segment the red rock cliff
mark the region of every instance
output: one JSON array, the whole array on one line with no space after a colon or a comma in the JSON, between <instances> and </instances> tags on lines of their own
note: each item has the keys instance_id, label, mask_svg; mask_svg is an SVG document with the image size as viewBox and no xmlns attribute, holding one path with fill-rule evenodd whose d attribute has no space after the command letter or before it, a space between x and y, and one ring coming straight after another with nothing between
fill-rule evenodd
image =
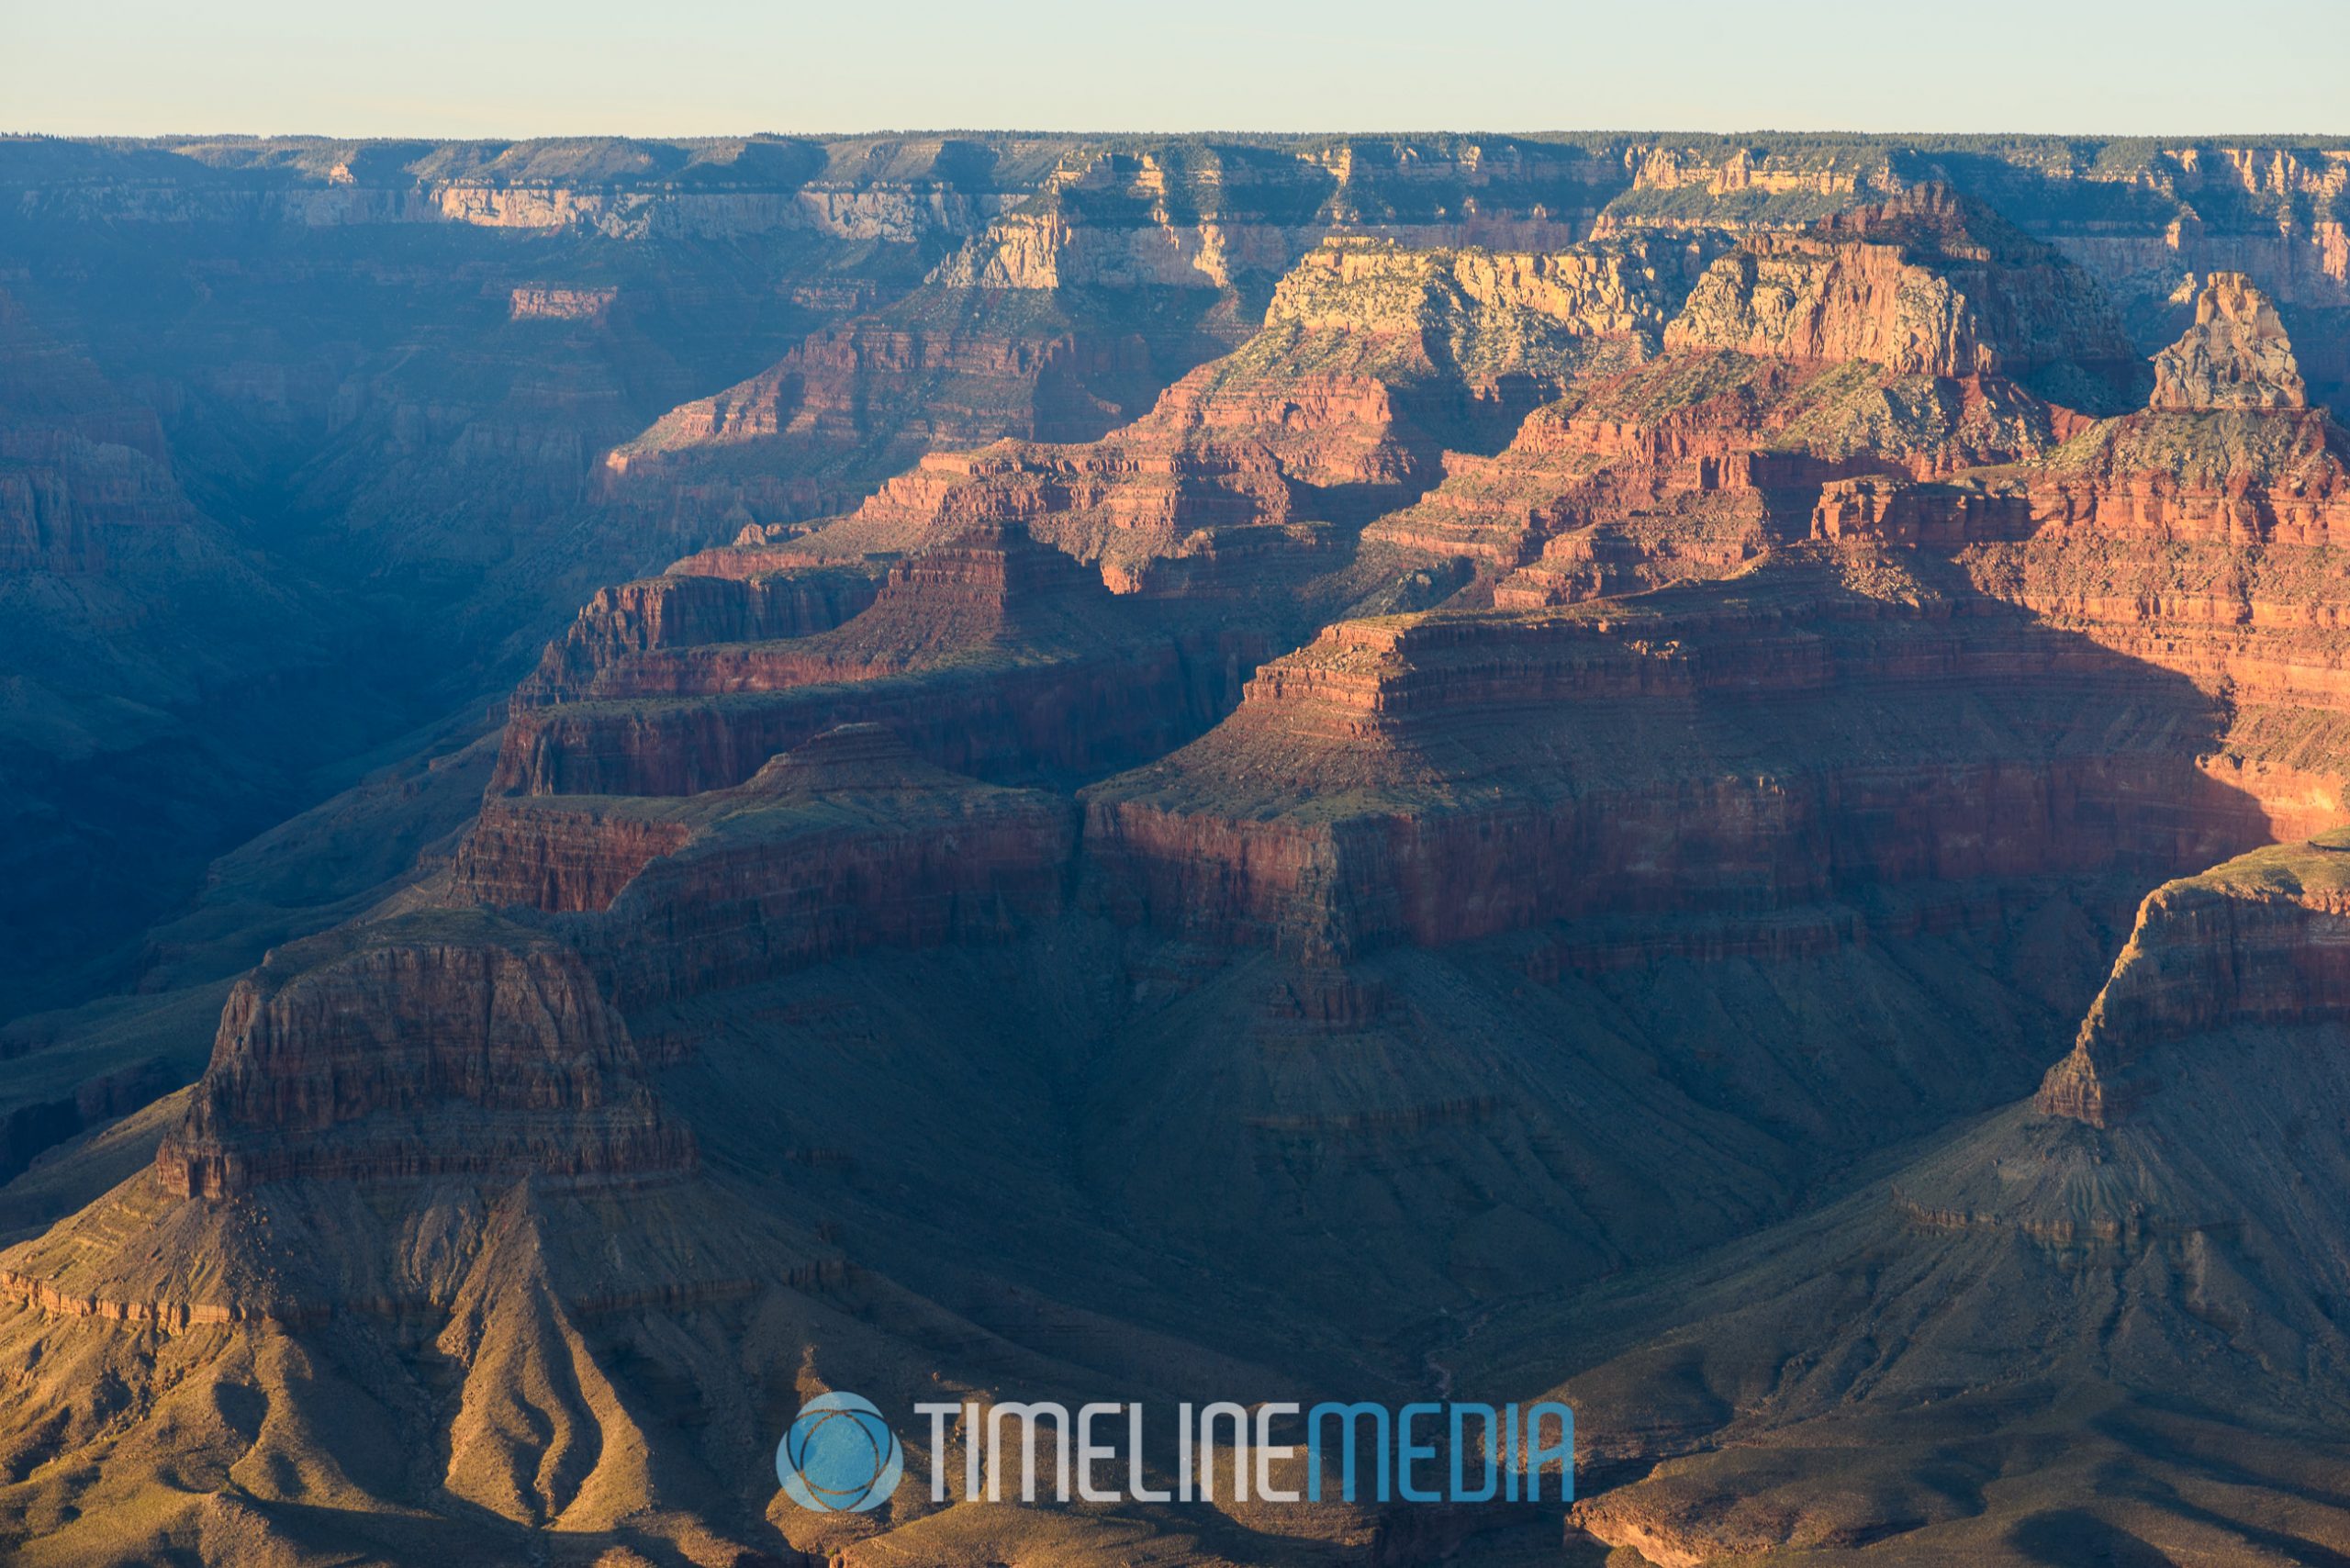
<instances>
[{"instance_id":1,"label":"red rock cliff","mask_svg":"<svg viewBox=\"0 0 2350 1568\"><path fill-rule=\"evenodd\" d=\"M584 961L571 949L474 916L448 914L341 932L277 951L236 987L224 1009L212 1059L180 1125L159 1148L156 1165L167 1188L176 1194L229 1197L260 1183L299 1178L375 1181L460 1174L588 1179L632 1178L688 1169L695 1157L690 1135L667 1121L641 1079L641 1062L623 1022L601 998Z\"/></svg>"}]
</instances>

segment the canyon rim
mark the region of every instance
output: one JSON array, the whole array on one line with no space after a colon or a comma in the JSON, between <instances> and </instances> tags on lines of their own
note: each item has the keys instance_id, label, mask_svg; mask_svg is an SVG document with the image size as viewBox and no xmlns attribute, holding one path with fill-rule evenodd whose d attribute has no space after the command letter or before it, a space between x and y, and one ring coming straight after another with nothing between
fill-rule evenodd
<instances>
[{"instance_id":1,"label":"canyon rim","mask_svg":"<svg viewBox=\"0 0 2350 1568\"><path fill-rule=\"evenodd\" d=\"M0 136L0 1560L28 1564L549 1564L621 1568L2331 1564L2350 1546L2350 137L1758 134L1097 134L978 131L693 137Z\"/></svg>"}]
</instances>

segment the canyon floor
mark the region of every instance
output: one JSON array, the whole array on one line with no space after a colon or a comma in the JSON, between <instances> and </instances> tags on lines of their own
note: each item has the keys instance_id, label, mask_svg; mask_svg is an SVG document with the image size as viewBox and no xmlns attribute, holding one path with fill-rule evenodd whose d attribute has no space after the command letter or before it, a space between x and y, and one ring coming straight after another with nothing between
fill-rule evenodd
<instances>
[{"instance_id":1,"label":"canyon floor","mask_svg":"<svg viewBox=\"0 0 2350 1568\"><path fill-rule=\"evenodd\" d=\"M1088 139L982 136L485 144L0 140L0 1554L28 1563L903 1564L2330 1564L2350 1551L2350 519L2349 146L1784 137ZM1574 1504L937 1503L913 1484L872 1513L815 1514L776 1490L775 1445L808 1399L844 1389L904 1412L919 1402L1564 1401L1577 1413ZM906 1426L910 1476L963 1462Z\"/></svg>"}]
</instances>

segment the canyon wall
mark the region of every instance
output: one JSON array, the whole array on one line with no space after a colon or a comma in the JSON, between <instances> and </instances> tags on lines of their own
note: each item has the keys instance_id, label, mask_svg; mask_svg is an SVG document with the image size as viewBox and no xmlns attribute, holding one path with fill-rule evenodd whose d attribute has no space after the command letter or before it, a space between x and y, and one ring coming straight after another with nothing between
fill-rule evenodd
<instances>
[{"instance_id":1,"label":"canyon wall","mask_svg":"<svg viewBox=\"0 0 2350 1568\"><path fill-rule=\"evenodd\" d=\"M471 1174L609 1181L690 1169L694 1155L691 1135L666 1121L640 1078L642 1063L622 1020L605 1003L577 955L476 920L376 929L282 951L238 986L224 1010L213 1058L179 1126L163 1140L155 1161L168 1193L224 1200L263 1183L302 1178L369 1181Z\"/></svg>"}]
</instances>

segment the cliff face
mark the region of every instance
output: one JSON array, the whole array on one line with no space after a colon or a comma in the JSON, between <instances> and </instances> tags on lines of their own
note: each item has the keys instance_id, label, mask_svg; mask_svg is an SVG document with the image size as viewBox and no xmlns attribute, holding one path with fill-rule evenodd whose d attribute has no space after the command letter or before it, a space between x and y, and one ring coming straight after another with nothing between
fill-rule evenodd
<instances>
[{"instance_id":1,"label":"cliff face","mask_svg":"<svg viewBox=\"0 0 2350 1568\"><path fill-rule=\"evenodd\" d=\"M684 404L606 457L605 492L631 509L777 525L846 510L871 483L932 452L998 441L1085 442L1137 418L1182 374L1236 343L1272 285L1334 231L1430 245L1561 249L1581 241L1623 171L1585 150L1442 140L1431 143L1371 140L1294 147L1180 143L1132 151L1075 147L1036 175L1033 191L967 240L902 300L811 336L767 371L716 396ZM1617 279L1569 274L1515 286L1593 295L1588 310L1639 318Z\"/></svg>"},{"instance_id":2,"label":"cliff face","mask_svg":"<svg viewBox=\"0 0 2350 1568\"><path fill-rule=\"evenodd\" d=\"M1385 243L1348 240L1312 251L1276 288L1260 330L1236 353L1201 367L1168 390L1146 417L1086 447L1008 443L966 454L936 454L878 491L854 516L805 542L811 552L902 548L979 521L1011 520L1082 560L1099 561L1105 581L1125 592L1192 580L1187 560L1208 566L1220 552L1314 543L1293 522L1358 520L1382 498L1427 483L1447 444L1489 448L1584 359L1615 344L1630 350L1662 323L1703 250L1684 245L1618 245L1542 254L1404 251Z\"/></svg>"},{"instance_id":3,"label":"cliff face","mask_svg":"<svg viewBox=\"0 0 2350 1568\"><path fill-rule=\"evenodd\" d=\"M838 572L738 578L675 575L599 589L560 641L549 644L536 670L517 688L515 704L527 707L594 696L601 674L640 655L708 644L780 640L828 630L867 608L877 586L862 574Z\"/></svg>"},{"instance_id":4,"label":"cliff face","mask_svg":"<svg viewBox=\"0 0 2350 1568\"><path fill-rule=\"evenodd\" d=\"M1725 897L1778 910L1911 879L2016 879L2038 866L2174 868L2337 812L2334 747L2255 707L2261 654L2182 655L2175 599L2142 611L2137 637L2039 628L2003 606L2061 616L2066 606L2037 587L2067 547L2179 531L2164 517L2119 510L2165 471L2185 494L2242 490L2198 454L2257 470L2284 510L2268 537L2294 543L2323 510L2323 426L2252 411L2151 412L2098 424L2039 399L2004 374L2105 367L2119 339L2087 283L2062 260L1971 204L1931 186L1742 250L1790 258L1815 298L1761 336L1720 330L1716 298L1751 270L1717 263L1678 307L1708 247L1646 240L1536 257L1407 250L1354 240L1321 247L1283 279L1255 340L1189 377L1131 429L1087 447L1006 447L925 463L836 525L738 546L745 569L934 544L892 572L874 608L838 632L765 645L731 641L629 656L596 678L602 707L517 722L498 788L526 793L690 793L745 780L764 755L845 718L895 723L931 759L999 778L1024 752L1074 772L1110 755L1007 728L1000 693L1103 691L1091 664L1037 653L1125 639L1153 616L1081 595L1046 542L1144 604L1240 577L1309 542L1319 495L1405 485L1443 423L1438 393L1497 398L1546 378L1567 396L1533 412L1497 457L1448 453L1444 484L1363 530L1365 543L1479 563L1504 613L1785 562L1727 596L1695 594L1660 621L1495 616L1342 623L1259 674L1232 719L1188 752L1093 792L1086 838L1099 906L1170 929L1338 959L1401 940L1430 946L1610 912L1658 912ZM1900 693L1930 673L2102 686L2143 722L2131 742L2094 744L2020 705L1976 714L1984 754L1945 757ZM1750 769L1759 783L1692 791L1656 757L1622 778L1573 737L1692 711L1717 727L1736 692L1770 691L1785 753L1738 721L1691 767ZM1843 711L1914 738L1915 762L1839 760ZM1537 766L1486 750L1495 737L1595 702ZM2281 669L2274 682L2302 712L2331 712L2325 689ZM1886 544L1959 551L1956 575L1903 566ZM2213 342L2250 364L2282 349L2257 332ZM1014 526L1022 550L932 543ZM1013 655L1002 676L982 678L968 655L985 647ZM1706 843L1713 870L1662 846ZM2259 311L2232 293L2212 319ZM1909 801L1877 829L1880 798ZM1177 665L1208 663L1179 636ZM1903 289L1943 302L1921 316ZM1209 568L1171 578L1161 561Z\"/></svg>"},{"instance_id":5,"label":"cliff face","mask_svg":"<svg viewBox=\"0 0 2350 1568\"><path fill-rule=\"evenodd\" d=\"M115 388L112 431L12 420L0 482L0 553L83 580L128 538L187 579L186 534L149 528L192 494L229 529L226 571L250 567L261 589L211 594L271 655L204 674L207 690L256 690L255 664L330 689L304 728L329 749L385 737L503 680L489 666L553 631L594 589L742 532L837 515L934 450L997 441L1086 442L1135 421L1167 386L1248 336L1277 281L1334 232L1496 257L1482 282L1452 264L1445 289L1551 299L1520 315L1642 340L1678 312L1691 263L1662 253L1690 242L1818 275L1813 246L1892 247L1964 301L1973 337L2034 386L2064 276L1975 217L1852 219L1841 240L1783 232L1856 207L1988 201L2109 286L2142 351L2176 339L2193 303L2180 275L2238 269L2272 297L2320 403L2345 382L2340 158L2320 147L2186 143L2142 149L2024 139L1994 150L1864 140L1322 138L1099 146L1065 137L975 136L447 144L185 138L105 146L29 139L0 145L0 181L11 193L7 289ZM1544 478L1507 476L1579 537L1476 542L1476 554L1526 572L1509 603L1554 603L1617 587L1732 568L1789 523L1756 495L1694 501L1671 479L1650 523L1625 525ZM1357 383L1298 388L1306 431L1276 455L1285 476L1416 489L1446 473L1446 450L1488 457L1550 385L1478 367L1430 405ZM1191 537L1179 514L1222 506L1272 520L1271 487L1190 471L1122 521L1073 528L1113 544L1136 532ZM1880 276L1853 260L1822 323L1902 343L1899 267ZM91 799L138 777L111 764L86 778L72 747L41 741L38 767ZM313 581L337 603L323 619L392 654L374 663L341 658L313 616L285 611ZM117 683L137 707L178 712L170 659L140 661ZM43 589L44 599L86 633L138 609ZM272 748L268 724L210 709L230 757ZM1284 426L1289 393L1270 386L1237 417L1259 433ZM1908 425L1919 391L1893 386L1867 419L1880 431ZM1940 364L1964 358L1955 315L1911 347ZM1404 497L1319 496L1347 523ZM2019 450L1968 438L1952 460ZM1114 512L1129 503L1086 494L1075 508Z\"/></svg>"},{"instance_id":6,"label":"cliff face","mask_svg":"<svg viewBox=\"0 0 2350 1568\"><path fill-rule=\"evenodd\" d=\"M2028 391L2017 378L2108 376L2129 352L2091 284L2053 253L1939 186L1816 221L1800 232L1751 235L1698 277L1662 330L1663 354L1611 374L1586 371L1558 403L1536 411L1499 457L1449 456L1446 480L1418 504L1374 523L1371 536L1414 550L1471 553L1495 572L1495 603L1509 609L1561 603L1684 576L1720 576L1802 532L1822 486L1844 487L1827 506L1831 529L1851 505L1842 497L2044 454L2088 421Z\"/></svg>"},{"instance_id":7,"label":"cliff face","mask_svg":"<svg viewBox=\"0 0 2350 1568\"><path fill-rule=\"evenodd\" d=\"M2339 808L2344 734L2333 601L2342 589L2338 547L2345 523L2344 436L2326 413L2288 406L2277 367L2292 360L2264 297L2225 276L2205 287L2199 323L2157 361L2164 382L2150 409L2088 424L2026 461L1916 481L1889 474L1839 480L1818 493L1809 529L1815 538L1868 550L1893 543L1952 554L1976 589L2152 668L2174 672L2225 703L2229 722L2215 740L2220 763L2271 804L2278 833L2298 837L2331 825Z\"/></svg>"},{"instance_id":8,"label":"cliff face","mask_svg":"<svg viewBox=\"0 0 2350 1568\"><path fill-rule=\"evenodd\" d=\"M909 948L1006 941L1029 924L1056 915L1074 839L1074 820L1060 801L1035 792L993 790L924 768L888 732L837 730L770 763L732 801L711 803L721 814L677 853L655 863L616 900L603 931L588 943L624 1005L633 1006L743 985L881 946Z\"/></svg>"},{"instance_id":9,"label":"cliff face","mask_svg":"<svg viewBox=\"0 0 2350 1568\"><path fill-rule=\"evenodd\" d=\"M0 436L0 571L81 576L104 571L118 531L186 529L198 522L172 474L165 435L153 413L112 387L94 364L40 330L14 298L0 291L0 406L6 413L6 429Z\"/></svg>"},{"instance_id":10,"label":"cliff face","mask_svg":"<svg viewBox=\"0 0 2350 1568\"><path fill-rule=\"evenodd\" d=\"M2303 338L2304 372L2319 388L2320 400L2340 405L2350 370L2342 330L2350 304L2350 242L2344 239L2344 167L2340 149L2244 145L2182 140L2147 146L2130 157L2100 156L2085 149L2042 152L2005 165L1925 153L1900 161L1919 177L1964 179L1971 191L2061 250L2098 278L2123 313L2141 349L2150 351L2176 337L2188 317L2199 278L2216 272L2244 272L2281 305L2288 327Z\"/></svg>"},{"instance_id":11,"label":"cliff face","mask_svg":"<svg viewBox=\"0 0 2350 1568\"><path fill-rule=\"evenodd\" d=\"M1611 1454L1649 1459L1642 1480L1580 1505L1579 1519L1605 1541L1636 1546L1654 1561L1692 1562L1857 1536L1965 1536L1970 1514L1937 1505L1917 1467L1927 1450L2005 1406L2094 1400L2104 1416L2056 1450L2021 1460L2009 1480L2057 1495L2076 1496L2089 1475L2134 1477L2133 1495L2160 1499L2210 1441L2253 1457L2236 1482L2267 1499L2292 1493L2301 1456L2260 1436L2278 1419L2323 1430L2350 1395L2350 1349L2329 1305L2344 1281L2338 1215L2350 1174L2338 1141L2321 1135L2350 1095L2340 1040L2346 1002L2344 839L2338 833L2259 850L2154 890L2065 1058L2050 1070L2038 1097L1944 1138L1893 1176L1667 1286L1628 1310L1669 1316L1666 1344L1706 1346L1702 1359L1637 1349L1578 1373L1558 1394L1616 1425ZM2321 1538L2333 1522L2322 1507L2297 1525ZM2136 1529L2161 1529L2158 1506L2133 1516ZM2198 1414L2165 1426L2183 1398ZM2111 1441L2117 1429L2162 1439Z\"/></svg>"},{"instance_id":12,"label":"cliff face","mask_svg":"<svg viewBox=\"0 0 2350 1568\"><path fill-rule=\"evenodd\" d=\"M831 142L756 136L683 143L593 138L496 142L359 142L324 139L167 139L103 153L71 143L20 141L7 148L6 172L50 220L192 224L235 221L317 229L439 225L578 234L627 242L743 239L776 231L813 232L843 240L911 242L932 231L970 232L998 210L1061 150L1004 138L977 159L972 145L947 137L863 138Z\"/></svg>"},{"instance_id":13,"label":"cliff face","mask_svg":"<svg viewBox=\"0 0 2350 1568\"><path fill-rule=\"evenodd\" d=\"M584 964L572 951L476 921L439 935L426 923L327 939L280 953L241 983L225 1007L213 1058L183 1120L160 1147L155 1162L167 1193L228 1200L263 1183L301 1178L366 1181L455 1176L625 1179L690 1169L691 1135L666 1121L640 1077L642 1064L624 1025L601 999Z\"/></svg>"},{"instance_id":14,"label":"cliff face","mask_svg":"<svg viewBox=\"0 0 2350 1568\"><path fill-rule=\"evenodd\" d=\"M2307 406L2306 390L2273 303L2241 273L2212 274L2197 297L2195 322L2181 341L2154 357L2156 385L2151 407L2159 409L2195 410L2223 408L2296 409Z\"/></svg>"},{"instance_id":15,"label":"cliff face","mask_svg":"<svg viewBox=\"0 0 2350 1568\"><path fill-rule=\"evenodd\" d=\"M2113 398L2127 381L2135 358L2102 295L2084 274L1994 214L1939 186L1925 185L1879 205L1859 207L1821 220L1802 235L1752 235L1710 270L1667 335L1668 347L1730 349L1800 359L1863 360L1899 373L1960 377L1996 373L2027 382L2057 373L2056 397Z\"/></svg>"},{"instance_id":16,"label":"cliff face","mask_svg":"<svg viewBox=\"0 0 2350 1568\"><path fill-rule=\"evenodd\" d=\"M32 334L0 332L0 503L14 603L68 602L108 632L130 585L229 581L183 567L246 552L336 573L329 613L400 602L434 675L352 611L341 630L420 703L466 698L455 645L545 648L492 743L371 784L257 846L138 960L160 985L246 963L272 925L318 925L229 988L207 1071L182 1099L82 1015L0 1035L27 1056L0 1161L63 1147L1 1190L0 1490L0 1556L240 1561L285 1540L407 1561L543 1538L651 1561L1198 1556L1203 1537L1175 1514L901 1509L864 1526L773 1511L771 1442L811 1391L1123 1387L1151 1402L1441 1381L1498 1401L1564 1387L1608 1489L1576 1518L1660 1563L1782 1551L2083 1561L2080 1497L2178 1554L2310 1553L2340 1455L2275 1461L2350 1411L2342 1152L2320 1134L2350 1114L2336 835L2145 890L2265 841L2331 834L2350 774L2341 432L2326 413L2328 161L2048 142L1313 138L1152 142L981 137L429 149L288 144L100 150L33 183ZM1330 1509L1248 1550L1337 1561L1447 1549L1389 1518ZM84 354L53 352L87 276L159 280ZM2249 274L2177 293L2177 262L2234 247ZM119 804L72 777L16 799ZM246 666L203 679L277 707ZM2278 1411L2309 1426L2239 1458Z\"/></svg>"},{"instance_id":17,"label":"cliff face","mask_svg":"<svg viewBox=\"0 0 2350 1568\"><path fill-rule=\"evenodd\" d=\"M1883 562L1877 577L1823 582L1797 565L1751 575L1729 604L1691 589L1632 615L1407 618L1347 624L1258 674L1235 717L1191 749L1089 791L1089 845L1105 866L1103 897L1130 918L1338 958L1400 940L1429 945L1611 912L1771 910L1909 880L2016 878L2032 867L2186 864L2266 834L2269 807L2198 772L2179 731L2211 733L2219 715L2190 686L2141 678L2123 659L1933 589ZM2076 731L2061 714L1987 694L2004 683L2106 690L2130 717L2129 733ZM1978 737L1978 748L1955 754L1943 738L1954 722ZM1945 680L1986 693L1952 702Z\"/></svg>"},{"instance_id":18,"label":"cliff face","mask_svg":"<svg viewBox=\"0 0 2350 1568\"><path fill-rule=\"evenodd\" d=\"M887 722L934 764L1002 779L1096 775L1194 734L1226 709L1270 633L1260 625L1222 623L1212 609L1119 604L1092 573L1010 523L987 521L895 564L869 605L834 629L778 640L666 639L605 657L557 703L517 700L505 734L491 794L688 794L744 783L771 756L843 723ZM683 577L677 583L707 584L730 605L736 584Z\"/></svg>"},{"instance_id":19,"label":"cliff face","mask_svg":"<svg viewBox=\"0 0 2350 1568\"><path fill-rule=\"evenodd\" d=\"M448 893L457 902L599 916L573 933L625 1008L749 984L877 946L921 947L1004 939L1021 924L1055 914L1073 845L1073 817L1051 796L994 788L926 766L890 730L867 722L831 730L767 762L745 784L678 801L523 798L490 801L455 860Z\"/></svg>"},{"instance_id":20,"label":"cliff face","mask_svg":"<svg viewBox=\"0 0 2350 1568\"><path fill-rule=\"evenodd\" d=\"M1218 348L1225 296L1160 305L1147 291L1099 306L932 282L895 305L815 332L766 371L722 392L681 405L603 456L599 491L616 505L707 529L710 521L785 523L852 508L872 483L933 450L1002 440L1083 441L1144 411L1166 384Z\"/></svg>"},{"instance_id":21,"label":"cliff face","mask_svg":"<svg viewBox=\"0 0 2350 1568\"><path fill-rule=\"evenodd\" d=\"M999 218L939 270L939 280L970 286L1035 290L1070 286L1223 288L1279 275L1332 230L1374 235L1417 246L1464 243L1506 248L1563 245L1583 238L1599 208L1627 182L1619 166L1586 149L1507 140L1348 139L1282 148L1198 142L1131 151L1082 149L1062 159L1029 200Z\"/></svg>"},{"instance_id":22,"label":"cliff face","mask_svg":"<svg viewBox=\"0 0 2350 1568\"><path fill-rule=\"evenodd\" d=\"M2133 931L2067 1058L2051 1069L2037 1098L2041 1110L2103 1128L2127 1118L2132 1103L2160 1088L2162 1061L2193 1047L2198 1036L2269 1026L2313 1027L2350 1017L2350 877L2341 862L2350 845L2338 831L2307 842L2267 848L2157 889L2142 903Z\"/></svg>"},{"instance_id":23,"label":"cliff face","mask_svg":"<svg viewBox=\"0 0 2350 1568\"><path fill-rule=\"evenodd\" d=\"M1892 375L1862 361L1827 364L1718 352L1682 351L1611 374L1596 366L1561 399L1531 414L1505 450L1492 458L1448 453L1445 480L1414 504L1372 522L1365 536L1418 553L1470 555L1495 575L1494 603L1506 609L1561 603L1687 577L1722 576L1807 531L1809 510L1844 505L1829 498L1905 488L1912 478L2046 452L2081 421L1998 378Z\"/></svg>"}]
</instances>

